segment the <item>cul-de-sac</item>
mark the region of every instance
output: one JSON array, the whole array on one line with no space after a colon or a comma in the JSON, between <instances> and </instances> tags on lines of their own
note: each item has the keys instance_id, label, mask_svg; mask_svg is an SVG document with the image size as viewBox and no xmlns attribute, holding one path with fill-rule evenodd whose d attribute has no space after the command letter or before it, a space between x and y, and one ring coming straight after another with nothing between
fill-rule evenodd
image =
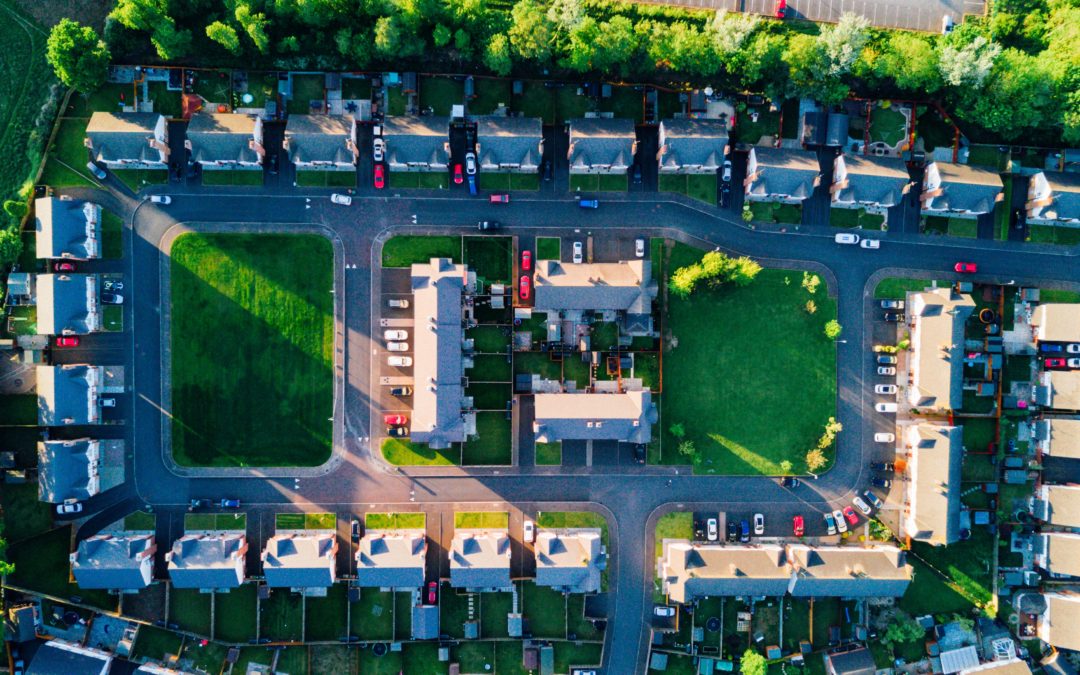
<instances>
[{"instance_id":1,"label":"cul-de-sac","mask_svg":"<svg viewBox=\"0 0 1080 675\"><path fill-rule=\"evenodd\" d=\"M1079 675L1080 649L1080 3L1062 0L0 0L0 675Z\"/></svg>"}]
</instances>

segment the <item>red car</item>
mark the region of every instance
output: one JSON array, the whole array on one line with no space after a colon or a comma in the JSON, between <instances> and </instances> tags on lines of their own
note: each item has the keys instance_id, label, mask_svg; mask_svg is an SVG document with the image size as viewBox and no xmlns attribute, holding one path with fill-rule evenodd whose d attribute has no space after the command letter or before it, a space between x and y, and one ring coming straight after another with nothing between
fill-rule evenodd
<instances>
[{"instance_id":1,"label":"red car","mask_svg":"<svg viewBox=\"0 0 1080 675\"><path fill-rule=\"evenodd\" d=\"M855 512L850 506L843 507L843 514L848 523L852 526L858 525L859 519Z\"/></svg>"},{"instance_id":2,"label":"red car","mask_svg":"<svg viewBox=\"0 0 1080 675\"><path fill-rule=\"evenodd\" d=\"M491 194L489 198L490 203L502 203L504 204L509 202L509 194Z\"/></svg>"},{"instance_id":3,"label":"red car","mask_svg":"<svg viewBox=\"0 0 1080 675\"><path fill-rule=\"evenodd\" d=\"M436 581L430 581L427 586L427 604L431 605L435 605L437 601L437 590L438 586Z\"/></svg>"},{"instance_id":4,"label":"red car","mask_svg":"<svg viewBox=\"0 0 1080 675\"><path fill-rule=\"evenodd\" d=\"M72 272L76 271L76 265L74 262L64 261L55 263L53 267L54 271L59 272Z\"/></svg>"},{"instance_id":5,"label":"red car","mask_svg":"<svg viewBox=\"0 0 1080 675\"><path fill-rule=\"evenodd\" d=\"M56 347L77 347L80 343L80 338L76 336L58 336L55 341ZM1064 363L1064 359L1060 359L1063 363Z\"/></svg>"},{"instance_id":6,"label":"red car","mask_svg":"<svg viewBox=\"0 0 1080 675\"><path fill-rule=\"evenodd\" d=\"M1067 362L1065 358L1046 358L1044 364L1045 362L1045 368L1049 369L1060 368L1067 368Z\"/></svg>"},{"instance_id":7,"label":"red car","mask_svg":"<svg viewBox=\"0 0 1080 675\"><path fill-rule=\"evenodd\" d=\"M796 515L793 519L793 528L794 536L799 537L804 535L804 518L800 515Z\"/></svg>"},{"instance_id":8,"label":"red car","mask_svg":"<svg viewBox=\"0 0 1080 675\"><path fill-rule=\"evenodd\" d=\"M529 275L524 275L520 277L519 286L519 295L521 300L528 300L531 292L531 281Z\"/></svg>"},{"instance_id":9,"label":"red car","mask_svg":"<svg viewBox=\"0 0 1080 675\"><path fill-rule=\"evenodd\" d=\"M402 426L408 424L408 418L406 415L396 414L388 414L384 416L384 423L391 426Z\"/></svg>"},{"instance_id":10,"label":"red car","mask_svg":"<svg viewBox=\"0 0 1080 675\"><path fill-rule=\"evenodd\" d=\"M462 166L461 164L454 164L454 174L453 178L454 184L458 185L462 184L464 180Z\"/></svg>"},{"instance_id":11,"label":"red car","mask_svg":"<svg viewBox=\"0 0 1080 675\"><path fill-rule=\"evenodd\" d=\"M521 269L527 271L531 269L531 250L524 250L521 255Z\"/></svg>"},{"instance_id":12,"label":"red car","mask_svg":"<svg viewBox=\"0 0 1080 675\"><path fill-rule=\"evenodd\" d=\"M385 186L385 170L383 164L376 164L374 167L374 187L377 189L383 189Z\"/></svg>"},{"instance_id":13,"label":"red car","mask_svg":"<svg viewBox=\"0 0 1080 675\"><path fill-rule=\"evenodd\" d=\"M958 273L977 273L977 267L976 263L966 262L957 262L954 266L954 271Z\"/></svg>"},{"instance_id":14,"label":"red car","mask_svg":"<svg viewBox=\"0 0 1080 675\"><path fill-rule=\"evenodd\" d=\"M782 19L786 18L787 3L786 0L777 0L776 2L774 14L776 18Z\"/></svg>"}]
</instances>

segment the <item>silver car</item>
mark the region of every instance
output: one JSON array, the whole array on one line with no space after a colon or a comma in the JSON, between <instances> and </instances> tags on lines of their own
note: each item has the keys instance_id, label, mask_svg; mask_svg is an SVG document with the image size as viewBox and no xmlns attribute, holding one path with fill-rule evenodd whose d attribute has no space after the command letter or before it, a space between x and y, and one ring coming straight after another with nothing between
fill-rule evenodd
<instances>
[{"instance_id":1,"label":"silver car","mask_svg":"<svg viewBox=\"0 0 1080 675\"><path fill-rule=\"evenodd\" d=\"M387 350L391 352L404 352L408 351L409 347L408 343L404 342L387 342Z\"/></svg>"},{"instance_id":2,"label":"silver car","mask_svg":"<svg viewBox=\"0 0 1080 675\"><path fill-rule=\"evenodd\" d=\"M385 148L385 141L381 138L375 138L373 142L373 159L375 162L379 162L383 161Z\"/></svg>"},{"instance_id":3,"label":"silver car","mask_svg":"<svg viewBox=\"0 0 1080 675\"><path fill-rule=\"evenodd\" d=\"M573 263L578 264L583 263L583 244L579 241L575 241L573 244Z\"/></svg>"}]
</instances>

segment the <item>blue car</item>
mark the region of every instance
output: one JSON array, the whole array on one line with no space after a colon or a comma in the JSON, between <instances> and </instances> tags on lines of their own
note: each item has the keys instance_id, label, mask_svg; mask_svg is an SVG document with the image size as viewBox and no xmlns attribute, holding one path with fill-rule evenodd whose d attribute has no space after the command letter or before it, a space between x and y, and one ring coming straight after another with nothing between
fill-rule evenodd
<instances>
[{"instance_id":1,"label":"blue car","mask_svg":"<svg viewBox=\"0 0 1080 675\"><path fill-rule=\"evenodd\" d=\"M740 542L745 543L750 542L750 528L748 520L742 520L740 523Z\"/></svg>"},{"instance_id":2,"label":"blue car","mask_svg":"<svg viewBox=\"0 0 1080 675\"><path fill-rule=\"evenodd\" d=\"M477 189L476 176L471 174L467 178L468 187L469 191L472 196L477 196Z\"/></svg>"},{"instance_id":3,"label":"blue car","mask_svg":"<svg viewBox=\"0 0 1080 675\"><path fill-rule=\"evenodd\" d=\"M592 209L596 209L600 206L598 200L592 199L581 199L579 202L579 207L584 208Z\"/></svg>"},{"instance_id":4,"label":"blue car","mask_svg":"<svg viewBox=\"0 0 1080 675\"><path fill-rule=\"evenodd\" d=\"M240 509L240 501L236 499L231 499L225 498L220 500L220 508Z\"/></svg>"},{"instance_id":5,"label":"blue car","mask_svg":"<svg viewBox=\"0 0 1080 675\"><path fill-rule=\"evenodd\" d=\"M1040 352L1045 353L1060 353L1064 351L1064 346L1060 344L1056 344L1040 343L1039 348Z\"/></svg>"}]
</instances>

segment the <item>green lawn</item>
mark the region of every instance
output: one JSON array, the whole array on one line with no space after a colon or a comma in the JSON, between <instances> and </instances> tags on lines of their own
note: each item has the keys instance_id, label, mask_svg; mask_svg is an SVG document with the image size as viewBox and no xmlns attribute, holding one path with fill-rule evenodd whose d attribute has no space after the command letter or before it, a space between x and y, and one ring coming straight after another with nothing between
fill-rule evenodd
<instances>
[{"instance_id":1,"label":"green lawn","mask_svg":"<svg viewBox=\"0 0 1080 675\"><path fill-rule=\"evenodd\" d=\"M424 513L395 512L393 513L365 513L365 529L425 529L426 517Z\"/></svg>"},{"instance_id":2,"label":"green lawn","mask_svg":"<svg viewBox=\"0 0 1080 675\"><path fill-rule=\"evenodd\" d=\"M122 219L117 215L107 210L102 210L101 232L102 242L102 254L104 258L121 258L123 254L123 229L124 225Z\"/></svg>"},{"instance_id":3,"label":"green lawn","mask_svg":"<svg viewBox=\"0 0 1080 675\"><path fill-rule=\"evenodd\" d=\"M246 529L246 513L221 513L217 514L211 513L188 513L184 515L185 531L216 530L241 530Z\"/></svg>"},{"instance_id":4,"label":"green lawn","mask_svg":"<svg viewBox=\"0 0 1080 675\"><path fill-rule=\"evenodd\" d=\"M190 631L203 636L209 636L211 629L211 609L212 595L200 593L198 589L184 589L170 588L169 622L179 625L182 630Z\"/></svg>"},{"instance_id":5,"label":"green lawn","mask_svg":"<svg viewBox=\"0 0 1080 675\"><path fill-rule=\"evenodd\" d=\"M978 234L978 223L976 219L964 218L948 218L948 232L949 236L969 238L976 238Z\"/></svg>"},{"instance_id":6,"label":"green lawn","mask_svg":"<svg viewBox=\"0 0 1080 675\"><path fill-rule=\"evenodd\" d=\"M37 307L33 305L17 305L10 308L6 326L11 335L17 336L24 335L29 336L38 334L37 323ZM33 414L33 419L27 418L27 421L21 423L30 424L36 422L37 416L36 397L28 396L34 401ZM0 416L5 416L5 413L0 413Z\"/></svg>"},{"instance_id":7,"label":"green lawn","mask_svg":"<svg viewBox=\"0 0 1080 675\"><path fill-rule=\"evenodd\" d=\"M259 186L263 185L263 171L261 169L209 170L202 172L202 185L210 185L251 186Z\"/></svg>"},{"instance_id":8,"label":"green lawn","mask_svg":"<svg viewBox=\"0 0 1080 675\"><path fill-rule=\"evenodd\" d=\"M161 185L166 183L168 179L168 171L163 169L159 170L137 169L127 169L123 170L114 170L113 174L131 190L137 193L144 187L151 185Z\"/></svg>"},{"instance_id":9,"label":"green lawn","mask_svg":"<svg viewBox=\"0 0 1080 675\"><path fill-rule=\"evenodd\" d=\"M624 174L570 174L570 187L571 191L595 192L600 191L626 191L628 187L628 176Z\"/></svg>"},{"instance_id":10,"label":"green lawn","mask_svg":"<svg viewBox=\"0 0 1080 675\"><path fill-rule=\"evenodd\" d=\"M214 593L215 609L215 638L229 643L243 643L256 636L257 602L257 583L245 583L239 587L232 589L226 593Z\"/></svg>"},{"instance_id":11,"label":"green lawn","mask_svg":"<svg viewBox=\"0 0 1080 675\"><path fill-rule=\"evenodd\" d=\"M914 556L909 556L909 560L914 570L914 578L900 602L900 608L915 616L926 614L940 614L956 612L966 612L972 607L972 603L946 583L941 577Z\"/></svg>"},{"instance_id":12,"label":"green lawn","mask_svg":"<svg viewBox=\"0 0 1080 675\"><path fill-rule=\"evenodd\" d=\"M860 208L856 209L846 208L830 208L830 224L835 227L851 228L858 227L869 230L881 230L884 220L884 215L869 213L864 209Z\"/></svg>"},{"instance_id":13,"label":"green lawn","mask_svg":"<svg viewBox=\"0 0 1080 675\"><path fill-rule=\"evenodd\" d=\"M969 452L981 452L987 449L988 445L994 440L994 431L995 425L994 420L987 418L974 418L958 421L963 427L963 446Z\"/></svg>"},{"instance_id":14,"label":"green lawn","mask_svg":"<svg viewBox=\"0 0 1080 675\"><path fill-rule=\"evenodd\" d=\"M611 96L607 98L601 98L599 102L599 111L604 112L613 112L615 118L634 120L635 124L642 124L644 114L644 91L639 91L631 86L612 86L611 91Z\"/></svg>"},{"instance_id":15,"label":"green lawn","mask_svg":"<svg viewBox=\"0 0 1080 675\"><path fill-rule=\"evenodd\" d=\"M537 260L559 260L561 255L561 239L557 237L536 237L536 256Z\"/></svg>"},{"instance_id":16,"label":"green lawn","mask_svg":"<svg viewBox=\"0 0 1080 675\"><path fill-rule=\"evenodd\" d=\"M172 325L173 457L185 466L316 466L329 459L332 429L334 321L333 312L333 257L330 240L313 235L188 234L180 236L172 245Z\"/></svg>"},{"instance_id":17,"label":"green lawn","mask_svg":"<svg viewBox=\"0 0 1080 675\"><path fill-rule=\"evenodd\" d=\"M357 175L356 170L350 171L296 171L296 182L298 186L311 187L330 187L353 188L357 187Z\"/></svg>"},{"instance_id":18,"label":"green lawn","mask_svg":"<svg viewBox=\"0 0 1080 675\"><path fill-rule=\"evenodd\" d=\"M602 660L603 644L587 643L578 644L560 641L554 643L555 673L568 673L571 666L599 666ZM669 661L669 666L666 672L674 674L675 672L672 666L673 661ZM674 658L684 658L691 665L691 673L693 673L691 656Z\"/></svg>"},{"instance_id":19,"label":"green lawn","mask_svg":"<svg viewBox=\"0 0 1080 675\"><path fill-rule=\"evenodd\" d=\"M385 438L382 442L381 452L385 460L394 465L457 465L461 463L461 456L460 449L456 447L442 450L432 450L425 444L414 443L406 439L390 438Z\"/></svg>"},{"instance_id":20,"label":"green lawn","mask_svg":"<svg viewBox=\"0 0 1080 675\"><path fill-rule=\"evenodd\" d=\"M402 90L402 86L387 87L387 113L390 115L404 115L407 107L407 96Z\"/></svg>"},{"instance_id":21,"label":"green lawn","mask_svg":"<svg viewBox=\"0 0 1080 675\"><path fill-rule=\"evenodd\" d=\"M997 171L1004 171L1008 163L1009 157L1009 152L1000 152L997 145L973 145L969 147L968 166L981 166Z\"/></svg>"},{"instance_id":22,"label":"green lawn","mask_svg":"<svg viewBox=\"0 0 1080 675\"><path fill-rule=\"evenodd\" d=\"M180 91L168 91L166 83L162 82L148 82L149 97L154 105L154 111L164 115L170 118L180 118L182 115L182 103Z\"/></svg>"},{"instance_id":23,"label":"green lawn","mask_svg":"<svg viewBox=\"0 0 1080 675\"><path fill-rule=\"evenodd\" d=\"M522 584L521 607L522 612L528 621L534 637L543 638L566 639L566 597L560 592L548 587L539 586L532 582L526 582Z\"/></svg>"},{"instance_id":24,"label":"green lawn","mask_svg":"<svg viewBox=\"0 0 1080 675\"><path fill-rule=\"evenodd\" d=\"M103 307L102 321L103 329L109 332L119 332L123 331L123 306L107 305Z\"/></svg>"},{"instance_id":25,"label":"green lawn","mask_svg":"<svg viewBox=\"0 0 1080 675\"><path fill-rule=\"evenodd\" d=\"M267 637L274 641L300 641L303 637L303 596L292 593L287 589L275 587L272 591L269 599L260 601L260 637Z\"/></svg>"},{"instance_id":26,"label":"green lawn","mask_svg":"<svg viewBox=\"0 0 1080 675\"><path fill-rule=\"evenodd\" d=\"M137 511L125 516L123 523L124 529L130 531L151 531L155 530L156 524L156 516L152 513L141 511Z\"/></svg>"},{"instance_id":27,"label":"green lawn","mask_svg":"<svg viewBox=\"0 0 1080 675\"><path fill-rule=\"evenodd\" d=\"M754 221L771 223L800 224L802 216L802 205L785 204L774 202L748 201L743 205L749 207Z\"/></svg>"},{"instance_id":28,"label":"green lawn","mask_svg":"<svg viewBox=\"0 0 1080 675\"><path fill-rule=\"evenodd\" d=\"M20 541L9 535L9 547L7 551L7 560L15 565L15 572L6 578L7 583L33 591L64 598L77 595L81 597L83 603L111 611L116 611L118 604L117 596L102 590L83 589L69 582L72 526L64 526ZM6 485L5 491L11 487Z\"/></svg>"},{"instance_id":29,"label":"green lawn","mask_svg":"<svg viewBox=\"0 0 1080 675\"><path fill-rule=\"evenodd\" d=\"M363 640L388 640L393 638L393 619L394 603L393 592L383 592L374 588L362 588L359 602L352 603L350 607L351 619L351 634L356 636Z\"/></svg>"},{"instance_id":30,"label":"green lawn","mask_svg":"<svg viewBox=\"0 0 1080 675\"><path fill-rule=\"evenodd\" d=\"M547 379L560 379L562 372L561 362L552 360L548 354L537 352L522 352L514 355L513 370L514 374L535 373Z\"/></svg>"},{"instance_id":31,"label":"green lawn","mask_svg":"<svg viewBox=\"0 0 1080 675\"><path fill-rule=\"evenodd\" d=\"M487 237L465 237L463 241L464 251L463 262L483 280L489 283L510 283L513 264L513 239L507 236Z\"/></svg>"},{"instance_id":32,"label":"green lawn","mask_svg":"<svg viewBox=\"0 0 1080 675\"><path fill-rule=\"evenodd\" d=\"M658 186L660 191L672 192L686 195L694 199L714 205L717 203L717 179L715 174L674 174L666 173L658 175Z\"/></svg>"},{"instance_id":33,"label":"green lawn","mask_svg":"<svg viewBox=\"0 0 1080 675\"><path fill-rule=\"evenodd\" d=\"M1040 289L1040 301L1044 303L1080 303L1080 292L1066 290L1046 289Z\"/></svg>"},{"instance_id":34,"label":"green lawn","mask_svg":"<svg viewBox=\"0 0 1080 675\"><path fill-rule=\"evenodd\" d=\"M505 411L508 403L512 397L512 386L508 383L503 384L495 383L471 383L466 389L466 395L474 398L474 408L479 411Z\"/></svg>"},{"instance_id":35,"label":"green lawn","mask_svg":"<svg viewBox=\"0 0 1080 675\"><path fill-rule=\"evenodd\" d=\"M328 589L326 597L310 597L306 599L305 616L305 641L329 641L338 639L347 635L347 628L346 624L349 610L347 595L348 590L346 584L338 583Z\"/></svg>"},{"instance_id":36,"label":"green lawn","mask_svg":"<svg viewBox=\"0 0 1080 675\"><path fill-rule=\"evenodd\" d=\"M456 263L460 263L462 259L462 238L455 236L420 236L405 235L394 237L384 243L382 253L382 267L409 267L415 263L426 263L432 258L450 258Z\"/></svg>"},{"instance_id":37,"label":"green lawn","mask_svg":"<svg viewBox=\"0 0 1080 675\"><path fill-rule=\"evenodd\" d=\"M207 673L220 673L226 658L228 650L225 646L216 642L210 642L203 644L202 641L186 640L182 649L181 658L190 660L195 667Z\"/></svg>"},{"instance_id":38,"label":"green lawn","mask_svg":"<svg viewBox=\"0 0 1080 675\"><path fill-rule=\"evenodd\" d=\"M775 136L780 134L780 113L769 111L767 106L753 107L738 115L736 123L735 134L740 142L752 145L758 143L762 136ZM758 112L759 116L757 122L753 121L751 115L753 111Z\"/></svg>"},{"instance_id":39,"label":"green lawn","mask_svg":"<svg viewBox=\"0 0 1080 675\"><path fill-rule=\"evenodd\" d=\"M3 509L3 536L12 545L45 532L52 528L52 518L51 505L38 501L38 486L36 482L17 484L6 484L0 494L0 505Z\"/></svg>"},{"instance_id":40,"label":"green lawn","mask_svg":"<svg viewBox=\"0 0 1080 675\"><path fill-rule=\"evenodd\" d=\"M291 114L309 114L312 110L311 101L324 101L325 93L325 76L321 74L292 75L292 95L287 102L287 111Z\"/></svg>"},{"instance_id":41,"label":"green lawn","mask_svg":"<svg viewBox=\"0 0 1080 675\"><path fill-rule=\"evenodd\" d=\"M462 465L510 465L512 458L511 435L511 422L504 411L482 411L476 413L478 437L467 440L462 446Z\"/></svg>"},{"instance_id":42,"label":"green lawn","mask_svg":"<svg viewBox=\"0 0 1080 675\"><path fill-rule=\"evenodd\" d=\"M88 118L62 118L55 139L46 156L46 165L39 182L55 187L96 186L96 182L92 180L86 168L89 154L84 142L88 120Z\"/></svg>"},{"instance_id":43,"label":"green lawn","mask_svg":"<svg viewBox=\"0 0 1080 675\"><path fill-rule=\"evenodd\" d=\"M511 593L498 592L500 593L480 593L481 638L509 638L507 615L512 612L513 598Z\"/></svg>"},{"instance_id":44,"label":"green lawn","mask_svg":"<svg viewBox=\"0 0 1080 675\"><path fill-rule=\"evenodd\" d=\"M955 130L953 126L944 122L933 107L922 107L922 111L916 119L916 129L917 137L923 137L927 154L937 147L953 147Z\"/></svg>"},{"instance_id":45,"label":"green lawn","mask_svg":"<svg viewBox=\"0 0 1080 675\"><path fill-rule=\"evenodd\" d=\"M36 394L2 394L0 398L0 425L36 425L38 420L38 403Z\"/></svg>"},{"instance_id":46,"label":"green lawn","mask_svg":"<svg viewBox=\"0 0 1080 675\"><path fill-rule=\"evenodd\" d=\"M488 171L479 173L478 185L480 189L500 192L516 190L538 190L540 177L538 173L523 173Z\"/></svg>"},{"instance_id":47,"label":"green lawn","mask_svg":"<svg viewBox=\"0 0 1080 675\"><path fill-rule=\"evenodd\" d=\"M434 115L443 116L449 115L453 105L464 103L464 82L447 77L421 77L418 82L419 96L419 106L423 109L431 106Z\"/></svg>"},{"instance_id":48,"label":"green lawn","mask_svg":"<svg viewBox=\"0 0 1080 675\"><path fill-rule=\"evenodd\" d=\"M140 626L132 651L132 659L146 658L158 661L164 661L167 654L178 654L184 637L175 633L151 626Z\"/></svg>"},{"instance_id":49,"label":"green lawn","mask_svg":"<svg viewBox=\"0 0 1080 675\"><path fill-rule=\"evenodd\" d=\"M483 325L466 330L466 338L474 340L474 347L476 352L502 354L506 352L510 345L510 336L504 332L504 327L492 325Z\"/></svg>"},{"instance_id":50,"label":"green lawn","mask_svg":"<svg viewBox=\"0 0 1080 675\"><path fill-rule=\"evenodd\" d=\"M700 473L743 474L785 474L780 462L789 461L802 471L805 450L813 446L836 407L836 360L834 343L823 335L824 323L836 317L836 303L820 288L815 298L819 310L812 316L801 309L810 295L800 286L801 272L765 268L749 286L699 290L687 299L670 298L665 325L679 345L665 355L664 421L664 463L685 463L685 458L673 451L679 443L668 430L672 424L681 423L700 454L694 469ZM671 270L701 259L701 252L678 243L670 259ZM770 368L769 363L784 363L784 368Z\"/></svg>"},{"instance_id":51,"label":"green lawn","mask_svg":"<svg viewBox=\"0 0 1080 675\"><path fill-rule=\"evenodd\" d=\"M471 382L507 382L511 380L512 367L505 354L481 354L473 357L473 368L468 371Z\"/></svg>"},{"instance_id":52,"label":"green lawn","mask_svg":"<svg viewBox=\"0 0 1080 675\"><path fill-rule=\"evenodd\" d=\"M332 513L278 513L275 520L276 530L289 529L293 530L306 529L320 530L327 529L336 529L336 515Z\"/></svg>"},{"instance_id":53,"label":"green lawn","mask_svg":"<svg viewBox=\"0 0 1080 675\"><path fill-rule=\"evenodd\" d=\"M970 539L952 544L948 546L935 547L919 542L912 542L912 553L926 563L945 575L953 588L974 604L981 606L987 605L993 597L990 564L992 559L995 538L983 529L974 529Z\"/></svg>"},{"instance_id":54,"label":"green lawn","mask_svg":"<svg viewBox=\"0 0 1080 675\"><path fill-rule=\"evenodd\" d=\"M361 100L370 99L372 94L372 87L371 80L364 78L346 77L342 79L342 98L346 100Z\"/></svg>"},{"instance_id":55,"label":"green lawn","mask_svg":"<svg viewBox=\"0 0 1080 675\"><path fill-rule=\"evenodd\" d=\"M917 292L929 287L933 284L933 280L889 277L880 281L876 287L874 295L875 299L904 299L906 292L911 291Z\"/></svg>"},{"instance_id":56,"label":"green lawn","mask_svg":"<svg viewBox=\"0 0 1080 675\"><path fill-rule=\"evenodd\" d=\"M547 443L536 442L535 447L535 465L560 465L562 458L562 447L561 442Z\"/></svg>"},{"instance_id":57,"label":"green lawn","mask_svg":"<svg viewBox=\"0 0 1080 675\"><path fill-rule=\"evenodd\" d=\"M689 512L671 512L658 519L655 530L655 557L662 555L662 545L664 539L693 539L693 514Z\"/></svg>"},{"instance_id":58,"label":"green lawn","mask_svg":"<svg viewBox=\"0 0 1080 675\"><path fill-rule=\"evenodd\" d=\"M401 640L408 639L411 634L411 620L412 598L411 592L396 592L394 595L394 622L395 640Z\"/></svg>"},{"instance_id":59,"label":"green lawn","mask_svg":"<svg viewBox=\"0 0 1080 675\"><path fill-rule=\"evenodd\" d=\"M468 102L468 113L476 115L485 115L494 113L500 104L508 106L511 104L512 89L510 80L503 78L474 78L474 98Z\"/></svg>"},{"instance_id":60,"label":"green lawn","mask_svg":"<svg viewBox=\"0 0 1080 675\"><path fill-rule=\"evenodd\" d=\"M444 171L389 171L388 176L388 187L392 189L444 189L448 187L448 174Z\"/></svg>"},{"instance_id":61,"label":"green lawn","mask_svg":"<svg viewBox=\"0 0 1080 675\"><path fill-rule=\"evenodd\" d=\"M870 142L883 142L893 148L905 138L907 132L906 119L903 114L890 108L875 107L871 112Z\"/></svg>"},{"instance_id":62,"label":"green lawn","mask_svg":"<svg viewBox=\"0 0 1080 675\"><path fill-rule=\"evenodd\" d=\"M455 529L504 529L508 528L509 516L507 512L457 512L455 515Z\"/></svg>"},{"instance_id":63,"label":"green lawn","mask_svg":"<svg viewBox=\"0 0 1080 675\"><path fill-rule=\"evenodd\" d=\"M1033 242L1042 243L1049 243L1061 245L1074 246L1080 243L1080 228L1074 228L1038 225L1032 225L1029 229L1029 240Z\"/></svg>"},{"instance_id":64,"label":"green lawn","mask_svg":"<svg viewBox=\"0 0 1080 675\"><path fill-rule=\"evenodd\" d=\"M461 592L444 583L439 591L440 631L454 638L460 639L464 637L464 624L469 618L469 598L472 597L475 603L475 595Z\"/></svg>"}]
</instances>

